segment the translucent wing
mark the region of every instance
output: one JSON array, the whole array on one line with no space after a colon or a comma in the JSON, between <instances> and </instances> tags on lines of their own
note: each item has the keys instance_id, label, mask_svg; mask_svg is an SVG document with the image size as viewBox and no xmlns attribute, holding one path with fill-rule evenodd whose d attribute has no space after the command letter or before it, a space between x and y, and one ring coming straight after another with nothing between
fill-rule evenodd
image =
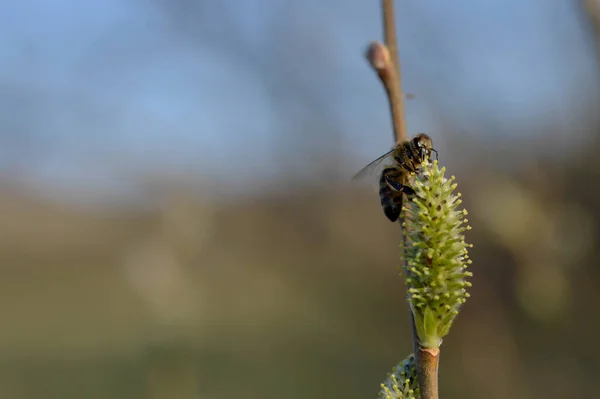
<instances>
[{"instance_id":1,"label":"translucent wing","mask_svg":"<svg viewBox=\"0 0 600 399\"><path fill-rule=\"evenodd\" d=\"M395 149L393 149L371 162L362 169L356 174L354 176L351 180L360 180L368 178L378 181L380 175L384 168L394 162L393 155Z\"/></svg>"}]
</instances>

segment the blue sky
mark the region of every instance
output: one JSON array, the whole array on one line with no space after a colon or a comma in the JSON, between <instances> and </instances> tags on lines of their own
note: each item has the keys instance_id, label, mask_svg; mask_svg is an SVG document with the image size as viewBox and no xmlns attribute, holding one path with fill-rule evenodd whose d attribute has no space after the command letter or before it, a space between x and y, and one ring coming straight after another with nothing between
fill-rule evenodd
<instances>
[{"instance_id":1,"label":"blue sky","mask_svg":"<svg viewBox=\"0 0 600 399\"><path fill-rule=\"evenodd\" d=\"M108 0L97 2L23 0L0 3L0 84L4 89L0 113L0 143L5 149L0 156L0 176L19 178L41 187L86 192L91 196L128 191L134 177L147 170L168 174L184 171L218 181L230 178L237 186L275 179L281 161L275 154L282 130L311 119L310 110L299 110L296 119L282 118L278 107L289 103L286 115L295 115L293 95L280 99L275 78L278 66L262 63L275 33L298 32L289 52L297 58L294 79L327 105L340 132L335 139L355 168L389 148L392 139L386 101L379 84L361 55L368 41L381 38L379 2L342 0L291 2L280 0L239 0L230 2L223 21L216 2L194 2L190 13L169 14L166 0ZM586 115L586 104L599 101L597 65L574 0L467 0L455 3L442 0L396 1L399 40L405 91L417 94L407 105L409 130L441 134L443 117L450 115L464 129L486 141L534 130L542 121L552 118L565 129ZM225 38L224 22L236 25L231 39ZM228 46L232 41L244 49L236 54ZM477 130L490 121L496 121L488 131Z\"/></svg>"}]
</instances>

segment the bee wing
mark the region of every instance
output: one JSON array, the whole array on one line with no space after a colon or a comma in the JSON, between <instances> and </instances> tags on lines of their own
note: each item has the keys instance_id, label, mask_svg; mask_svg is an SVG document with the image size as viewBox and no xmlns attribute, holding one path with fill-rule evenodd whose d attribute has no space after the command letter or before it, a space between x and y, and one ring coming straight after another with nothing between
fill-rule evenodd
<instances>
[{"instance_id":1,"label":"bee wing","mask_svg":"<svg viewBox=\"0 0 600 399\"><path fill-rule=\"evenodd\" d=\"M393 154L394 150L389 151L378 158L371 162L354 175L352 179L354 181L366 181L371 189L375 192L379 192L380 187L379 184L381 174L387 165L388 166L394 162L393 158Z\"/></svg>"},{"instance_id":2,"label":"bee wing","mask_svg":"<svg viewBox=\"0 0 600 399\"><path fill-rule=\"evenodd\" d=\"M375 178L379 179L379 176L387 164L393 162L393 155L394 149L393 149L378 158L372 161L353 176L352 180L360 180L366 178Z\"/></svg>"}]
</instances>

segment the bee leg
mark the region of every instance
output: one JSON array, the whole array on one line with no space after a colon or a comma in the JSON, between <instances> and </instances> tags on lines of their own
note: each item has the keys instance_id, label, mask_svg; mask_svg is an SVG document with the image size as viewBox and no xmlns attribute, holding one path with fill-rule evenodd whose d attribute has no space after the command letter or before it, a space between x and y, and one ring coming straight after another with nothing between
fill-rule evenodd
<instances>
[{"instance_id":1,"label":"bee leg","mask_svg":"<svg viewBox=\"0 0 600 399\"><path fill-rule=\"evenodd\" d=\"M402 179L402 174L397 169L391 168L385 168L382 173L382 177L385 181L393 190L398 191L402 191L403 186L400 182Z\"/></svg>"},{"instance_id":2,"label":"bee leg","mask_svg":"<svg viewBox=\"0 0 600 399\"><path fill-rule=\"evenodd\" d=\"M414 195L415 191L410 187L401 183L396 181L390 182L388 180L388 183L395 191L404 193L408 196Z\"/></svg>"},{"instance_id":3,"label":"bee leg","mask_svg":"<svg viewBox=\"0 0 600 399\"><path fill-rule=\"evenodd\" d=\"M411 196L415 194L415 190L410 187L405 185L403 185L402 190L402 192L408 196Z\"/></svg>"},{"instance_id":4,"label":"bee leg","mask_svg":"<svg viewBox=\"0 0 600 399\"><path fill-rule=\"evenodd\" d=\"M387 168L382 172L382 176L385 180L388 185L395 191L402 192L407 195L414 195L415 191L411 188L401 183L402 177L402 173L392 168Z\"/></svg>"},{"instance_id":5,"label":"bee leg","mask_svg":"<svg viewBox=\"0 0 600 399\"><path fill-rule=\"evenodd\" d=\"M408 165L405 163L401 163L401 166L410 172L415 173L416 173L416 170L412 167Z\"/></svg>"},{"instance_id":6,"label":"bee leg","mask_svg":"<svg viewBox=\"0 0 600 399\"><path fill-rule=\"evenodd\" d=\"M415 190L410 187L406 185L404 185L398 182L392 182L392 184L390 184L392 187L396 192L400 192L406 194L407 196L411 196L415 194Z\"/></svg>"},{"instance_id":7,"label":"bee leg","mask_svg":"<svg viewBox=\"0 0 600 399\"><path fill-rule=\"evenodd\" d=\"M389 178L386 178L386 182L393 190L402 192L405 186L399 182L397 181L390 180Z\"/></svg>"}]
</instances>

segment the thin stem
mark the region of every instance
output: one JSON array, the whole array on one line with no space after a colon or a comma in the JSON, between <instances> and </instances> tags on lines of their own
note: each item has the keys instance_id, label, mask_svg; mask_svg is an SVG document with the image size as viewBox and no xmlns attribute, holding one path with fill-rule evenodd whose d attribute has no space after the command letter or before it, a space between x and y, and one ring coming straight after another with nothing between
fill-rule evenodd
<instances>
[{"instance_id":1,"label":"thin stem","mask_svg":"<svg viewBox=\"0 0 600 399\"><path fill-rule=\"evenodd\" d=\"M596 41L597 53L600 51L600 4L595 0L584 0L580 1L583 12L587 15L584 16L589 20Z\"/></svg>"},{"instance_id":2,"label":"thin stem","mask_svg":"<svg viewBox=\"0 0 600 399\"><path fill-rule=\"evenodd\" d=\"M438 378L438 370L440 349L436 348L430 349L422 347L419 342L416 327L412 310L409 311L411 328L413 339L413 348L417 370L417 379L419 384L421 395L421 399L439 399ZM404 239L403 243L406 243L406 239Z\"/></svg>"},{"instance_id":3,"label":"thin stem","mask_svg":"<svg viewBox=\"0 0 600 399\"><path fill-rule=\"evenodd\" d=\"M386 91L392 118L394 135L396 143L407 140L407 132L401 83L401 74L396 35L394 7L394 0L382 0L382 5L384 32L384 38L386 45L376 42L371 43L366 55L371 65L375 70ZM414 351L417 364L417 373L421 394L421 399L438 399L438 377L439 349L432 349L424 348L420 345L414 322L414 318L411 309L410 314ZM403 251L406 243L403 235Z\"/></svg>"},{"instance_id":4,"label":"thin stem","mask_svg":"<svg viewBox=\"0 0 600 399\"><path fill-rule=\"evenodd\" d=\"M394 0L382 0L384 39L386 45L389 51L391 60L391 68L394 76L391 80L390 87L386 87L391 110L396 142L400 142L407 139L407 131L404 110L404 101L402 93L401 79L401 75L395 23Z\"/></svg>"},{"instance_id":5,"label":"thin stem","mask_svg":"<svg viewBox=\"0 0 600 399\"><path fill-rule=\"evenodd\" d=\"M407 138L405 117L404 119L403 98L397 72L391 59L391 55L386 45L378 42L372 42L369 47L366 53L366 57L377 74L386 92L392 118L393 131L396 143L404 142Z\"/></svg>"},{"instance_id":6,"label":"thin stem","mask_svg":"<svg viewBox=\"0 0 600 399\"><path fill-rule=\"evenodd\" d=\"M421 394L421 399L439 399L438 388L438 369L440 352L439 348L426 348L420 347L418 351L415 355L416 359L417 373L417 377Z\"/></svg>"},{"instance_id":7,"label":"thin stem","mask_svg":"<svg viewBox=\"0 0 600 399\"><path fill-rule=\"evenodd\" d=\"M396 32L395 23L394 0L382 0L383 21L384 35L385 44L386 44L389 50L391 55L392 63L397 66L399 65L399 59L397 45L397 36Z\"/></svg>"}]
</instances>

